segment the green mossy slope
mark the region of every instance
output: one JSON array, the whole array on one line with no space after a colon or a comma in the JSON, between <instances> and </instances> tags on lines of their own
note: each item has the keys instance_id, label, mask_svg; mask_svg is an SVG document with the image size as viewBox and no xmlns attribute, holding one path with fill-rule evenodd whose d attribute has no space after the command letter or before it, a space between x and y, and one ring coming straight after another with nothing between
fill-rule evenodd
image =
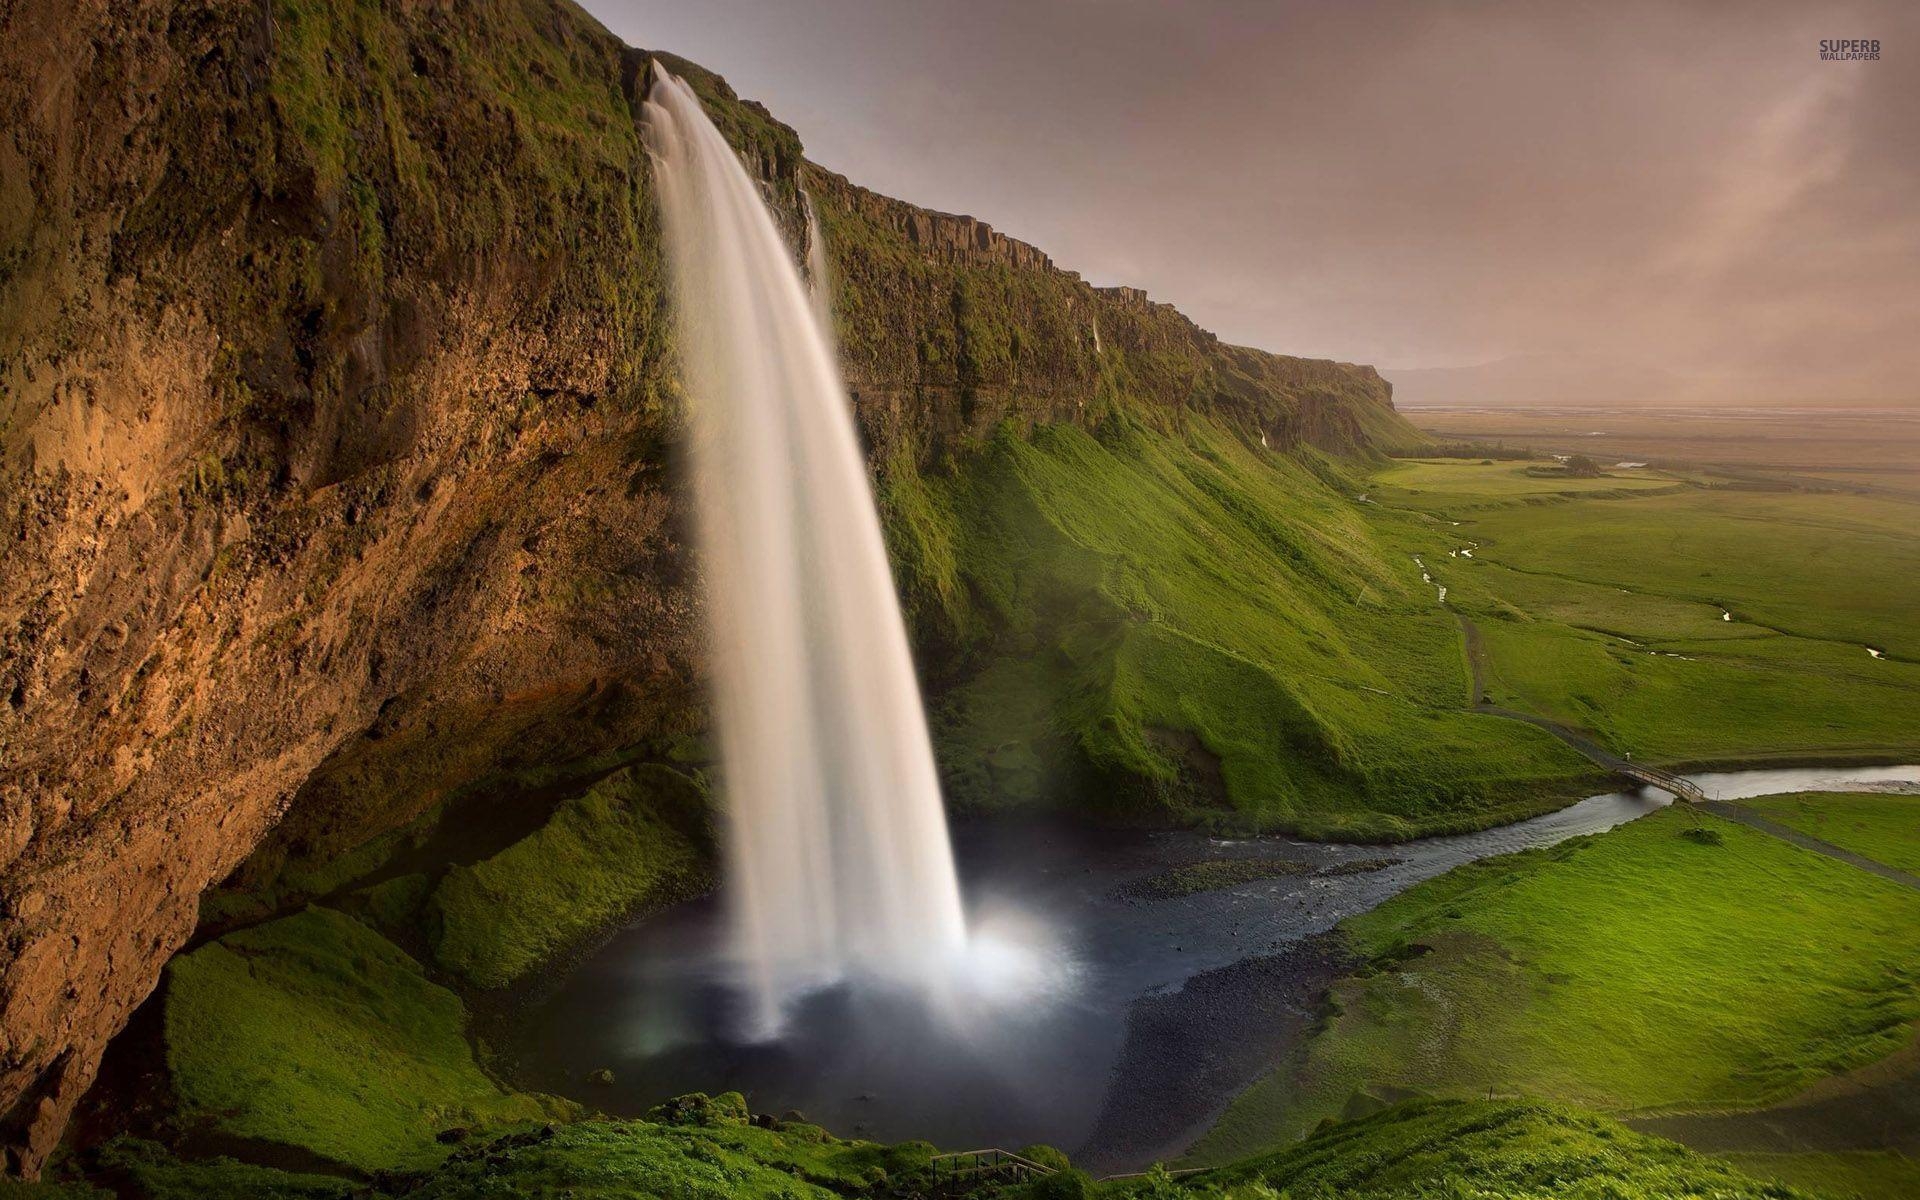
<instances>
[{"instance_id":1,"label":"green mossy slope","mask_svg":"<svg viewBox=\"0 0 1920 1200\"><path fill-rule=\"evenodd\" d=\"M301 1147L330 1160L367 1170L422 1165L445 1156L433 1137L444 1130L550 1119L573 1111L564 1101L504 1092L478 1068L465 1037L466 1011L457 996L427 979L416 962L361 923L326 908L312 907L298 914L235 933L174 960L168 969L164 1035L168 1068L183 1116L206 1120L225 1133Z\"/></svg>"},{"instance_id":2,"label":"green mossy slope","mask_svg":"<svg viewBox=\"0 0 1920 1200\"><path fill-rule=\"evenodd\" d=\"M429 902L427 920L437 963L482 989L505 987L615 919L697 895L712 885L712 856L707 795L702 785L661 765L624 768L578 797L563 802L542 830L481 863L449 869ZM398 894L369 895L375 913L407 898L402 880L382 886Z\"/></svg>"}]
</instances>

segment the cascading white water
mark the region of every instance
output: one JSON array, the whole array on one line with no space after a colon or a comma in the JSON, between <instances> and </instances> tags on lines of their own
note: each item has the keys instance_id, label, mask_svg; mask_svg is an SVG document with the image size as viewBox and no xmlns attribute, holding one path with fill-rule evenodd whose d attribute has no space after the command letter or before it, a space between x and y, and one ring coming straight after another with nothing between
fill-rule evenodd
<instances>
[{"instance_id":1,"label":"cascading white water","mask_svg":"<svg viewBox=\"0 0 1920 1200\"><path fill-rule=\"evenodd\" d=\"M661 201L688 393L696 525L709 605L718 736L729 806L727 845L737 950L756 995L755 1033L777 1031L786 999L815 985L850 975L879 977L933 989L944 985L966 948L966 926L920 693L847 395L831 344L788 247L749 175L688 86L656 65L644 112L644 135Z\"/></svg>"}]
</instances>

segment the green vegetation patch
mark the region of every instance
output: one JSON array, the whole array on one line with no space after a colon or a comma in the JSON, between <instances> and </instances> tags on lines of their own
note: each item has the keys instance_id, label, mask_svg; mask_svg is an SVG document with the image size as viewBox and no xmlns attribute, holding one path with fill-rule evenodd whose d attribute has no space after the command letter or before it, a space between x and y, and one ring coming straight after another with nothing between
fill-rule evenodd
<instances>
[{"instance_id":1,"label":"green vegetation patch","mask_svg":"<svg viewBox=\"0 0 1920 1200\"><path fill-rule=\"evenodd\" d=\"M1163 1197L1338 1197L1342 1200L1434 1200L1456 1197L1478 1200L1666 1200L1683 1197L1711 1197L1717 1200L1790 1200L1801 1193L1740 1174L1730 1166L1666 1141L1637 1134L1604 1117L1539 1103L1420 1100L1404 1104L1365 1118L1337 1124L1283 1152L1196 1175L1169 1179L1163 1175L1112 1189L1112 1194Z\"/></svg>"},{"instance_id":2,"label":"green vegetation patch","mask_svg":"<svg viewBox=\"0 0 1920 1200\"><path fill-rule=\"evenodd\" d=\"M1739 803L1765 817L1897 869L1920 874L1920 796L1866 793L1800 793L1743 800Z\"/></svg>"},{"instance_id":3,"label":"green vegetation patch","mask_svg":"<svg viewBox=\"0 0 1920 1200\"><path fill-rule=\"evenodd\" d=\"M328 1159L368 1170L431 1163L445 1154L433 1139L439 1131L549 1118L571 1111L562 1101L503 1092L477 1067L464 1034L466 1014L458 996L426 979L417 963L361 923L326 908L311 907L297 914L226 936L170 963L164 1025L167 1063L182 1111L211 1122L224 1132L302 1147Z\"/></svg>"},{"instance_id":4,"label":"green vegetation patch","mask_svg":"<svg viewBox=\"0 0 1920 1200\"><path fill-rule=\"evenodd\" d=\"M355 1182L338 1176L297 1173L239 1161L223 1156L200 1160L182 1160L156 1142L121 1135L93 1152L97 1175L129 1186L144 1200L250 1200L255 1197L272 1197L278 1200L346 1200L357 1191Z\"/></svg>"},{"instance_id":5,"label":"green vegetation patch","mask_svg":"<svg viewBox=\"0 0 1920 1200\"><path fill-rule=\"evenodd\" d=\"M435 961L481 988L503 987L615 920L645 908L662 906L697 895L711 886L712 866L707 796L701 784L667 767L643 765L621 770L578 797L563 802L544 828L495 856L470 867L456 866L447 873L430 902ZM397 905L405 896L385 897Z\"/></svg>"},{"instance_id":6,"label":"green vegetation patch","mask_svg":"<svg viewBox=\"0 0 1920 1200\"><path fill-rule=\"evenodd\" d=\"M1270 454L1206 420L1194 418L1176 435L1116 417L1094 434L1070 425L1003 434L945 474L890 478L891 539L923 638L960 645L961 678L942 692L937 720L948 793L963 807L1029 803L1077 786L1076 800L1113 818L1178 819L1232 829L1282 828L1317 836L1392 839L1488 825L1541 811L1594 781L1586 763L1539 729L1462 710L1469 691L1458 629L1410 560L1375 535L1364 509L1335 489L1356 486L1328 461Z\"/></svg>"},{"instance_id":7,"label":"green vegetation patch","mask_svg":"<svg viewBox=\"0 0 1920 1200\"><path fill-rule=\"evenodd\" d=\"M1294 860L1241 858L1237 859L1213 859L1179 865L1124 885L1119 891L1128 898L1150 901L1166 900L1199 893L1224 889L1260 880L1304 874L1312 869L1308 864Z\"/></svg>"},{"instance_id":8,"label":"green vegetation patch","mask_svg":"<svg viewBox=\"0 0 1920 1200\"><path fill-rule=\"evenodd\" d=\"M1444 1095L1533 1094L1605 1111L1752 1106L1782 1099L1821 1077L1872 1061L1903 1046L1920 1011L1920 893L1748 828L1674 807L1594 838L1471 864L1420 885L1341 927L1374 965L1333 988L1334 1010L1298 1068L1271 1076L1238 1098L1196 1154L1202 1161L1218 1161L1299 1137L1321 1120L1412 1092ZM1697 819L1719 834L1720 842L1683 836Z\"/></svg>"},{"instance_id":9,"label":"green vegetation patch","mask_svg":"<svg viewBox=\"0 0 1920 1200\"><path fill-rule=\"evenodd\" d=\"M1744 1174L1836 1198L1856 1197L1860 1200L1907 1200L1920 1195L1920 1163L1894 1152L1857 1151L1817 1153L1732 1153L1720 1157Z\"/></svg>"},{"instance_id":10,"label":"green vegetation patch","mask_svg":"<svg viewBox=\"0 0 1920 1200\"><path fill-rule=\"evenodd\" d=\"M684 1200L728 1197L805 1198L892 1195L901 1184L923 1182L933 1148L922 1141L890 1145L836 1139L818 1127L800 1122L752 1120L739 1093L683 1096L657 1107L645 1121L575 1120L460 1138L444 1150L445 1162L377 1174L372 1180L299 1173L217 1157L190 1160L157 1143L122 1136L88 1153L92 1178L148 1200L251 1200L262 1196L292 1200L396 1200L486 1196L624 1200L636 1196L669 1196ZM21 1185L15 1193L0 1179L0 1196L18 1195L24 1200L103 1200L111 1194L84 1183Z\"/></svg>"},{"instance_id":11,"label":"green vegetation patch","mask_svg":"<svg viewBox=\"0 0 1920 1200\"><path fill-rule=\"evenodd\" d=\"M1920 624L1920 607L1908 582L1920 561L1913 506L1855 496L1695 486L1531 495L1511 464L1418 463L1376 473L1375 529L1410 555L1420 554L1451 608L1476 626L1484 697L1495 704L1548 717L1586 731L1614 750L1652 761L1741 763L1817 756L1884 759L1920 752L1920 668L1909 633Z\"/></svg>"},{"instance_id":12,"label":"green vegetation patch","mask_svg":"<svg viewBox=\"0 0 1920 1200\"><path fill-rule=\"evenodd\" d=\"M82 1182L47 1180L29 1182L9 1177L0 1177L0 1200L108 1200L113 1194Z\"/></svg>"},{"instance_id":13,"label":"green vegetation patch","mask_svg":"<svg viewBox=\"0 0 1920 1200\"><path fill-rule=\"evenodd\" d=\"M782 1122L769 1129L750 1124L741 1097L731 1093L711 1099L691 1096L653 1113L661 1122L591 1121L511 1135L465 1149L404 1195L419 1200L449 1200L484 1195L581 1200L624 1200L637 1195L674 1197L678 1200L731 1200L736 1197L796 1200L842 1195L890 1195L896 1182L923 1173L933 1149L924 1142L891 1146L836 1140L814 1125Z\"/></svg>"}]
</instances>

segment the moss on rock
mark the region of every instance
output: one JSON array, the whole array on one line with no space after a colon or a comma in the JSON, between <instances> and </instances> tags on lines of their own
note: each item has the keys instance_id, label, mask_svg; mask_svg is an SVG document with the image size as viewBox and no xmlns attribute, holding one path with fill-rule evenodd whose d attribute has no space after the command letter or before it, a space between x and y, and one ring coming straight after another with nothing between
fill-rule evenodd
<instances>
[{"instance_id":1,"label":"moss on rock","mask_svg":"<svg viewBox=\"0 0 1920 1200\"><path fill-rule=\"evenodd\" d=\"M642 765L621 770L579 796L563 802L543 829L473 867L455 866L442 880L428 904L435 959L438 964L479 988L503 988L618 918L695 896L712 884L711 838L706 788L691 778L664 766Z\"/></svg>"},{"instance_id":2,"label":"moss on rock","mask_svg":"<svg viewBox=\"0 0 1920 1200\"><path fill-rule=\"evenodd\" d=\"M505 1092L479 1069L464 1034L466 1011L457 996L427 979L416 962L360 922L317 905L271 923L228 935L170 963L164 1018L166 1060L182 1114L204 1120L227 1133L300 1147L324 1158L366 1170L430 1164L446 1154L434 1135L453 1127L474 1128L563 1117L575 1110L563 1100Z\"/></svg>"}]
</instances>

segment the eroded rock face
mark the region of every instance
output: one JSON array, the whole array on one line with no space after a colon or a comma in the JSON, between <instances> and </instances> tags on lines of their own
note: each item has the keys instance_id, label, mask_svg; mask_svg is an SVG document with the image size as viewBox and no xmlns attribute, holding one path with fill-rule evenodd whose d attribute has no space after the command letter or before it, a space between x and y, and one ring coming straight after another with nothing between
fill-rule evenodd
<instances>
[{"instance_id":1,"label":"eroded rock face","mask_svg":"<svg viewBox=\"0 0 1920 1200\"><path fill-rule=\"evenodd\" d=\"M668 465L677 402L646 163L633 124L648 62L559 0L419 0L372 9L344 0L18 0L0 9L0 901L0 1140L10 1172L36 1172L93 1074L102 1050L195 927L198 897L274 832L287 845L341 849L408 820L451 790L508 765L575 758L698 727L698 615ZM905 271L891 248L841 247L848 369L875 462L952 454L1002 421L1092 420L1114 401L1102 357L1133 358L1128 394L1170 412L1201 406L1286 444L1363 445L1363 410L1391 411L1385 386L1372 371L1225 348L1164 304L1095 289L975 220L914 210L802 163L794 134L696 68L688 73L797 231L799 187L812 189L840 234L879 231L938 271Z\"/></svg>"},{"instance_id":2,"label":"eroded rock face","mask_svg":"<svg viewBox=\"0 0 1920 1200\"><path fill-rule=\"evenodd\" d=\"M842 357L864 436L877 464L938 462L979 442L1004 423L1077 422L1094 426L1125 405L1161 420L1192 410L1223 419L1276 450L1309 443L1338 452L1369 451L1382 442L1418 440L1392 409L1390 385L1371 367L1289 357L1226 344L1167 304L1152 301L1139 288L1093 288L1031 246L1007 237L974 218L929 212L857 186L809 163L800 174L821 215L832 261Z\"/></svg>"},{"instance_id":3,"label":"eroded rock face","mask_svg":"<svg viewBox=\"0 0 1920 1200\"><path fill-rule=\"evenodd\" d=\"M432 4L372 31L365 57L316 55L323 82L291 78L289 42L334 32L324 6L300 29L259 5L29 2L10 8L0 38L4 405L0 696L0 1103L11 1170L35 1169L113 1035L194 926L198 895L245 857L303 788L336 797L322 832L349 842L516 756L572 756L638 740L688 720L692 615L660 448L669 428L659 388L654 280L632 261L648 216L617 43L578 22L532 33L516 26L539 6L460 16ZM533 38L541 55L605 85L603 142L574 149L526 130L520 110L449 65L459 40ZM370 71L375 50L400 51L424 80L384 109ZM366 120L346 136L395 138L389 155L307 138L330 111ZM477 214L471 187L503 189ZM541 201L509 196L572 183Z\"/></svg>"}]
</instances>

